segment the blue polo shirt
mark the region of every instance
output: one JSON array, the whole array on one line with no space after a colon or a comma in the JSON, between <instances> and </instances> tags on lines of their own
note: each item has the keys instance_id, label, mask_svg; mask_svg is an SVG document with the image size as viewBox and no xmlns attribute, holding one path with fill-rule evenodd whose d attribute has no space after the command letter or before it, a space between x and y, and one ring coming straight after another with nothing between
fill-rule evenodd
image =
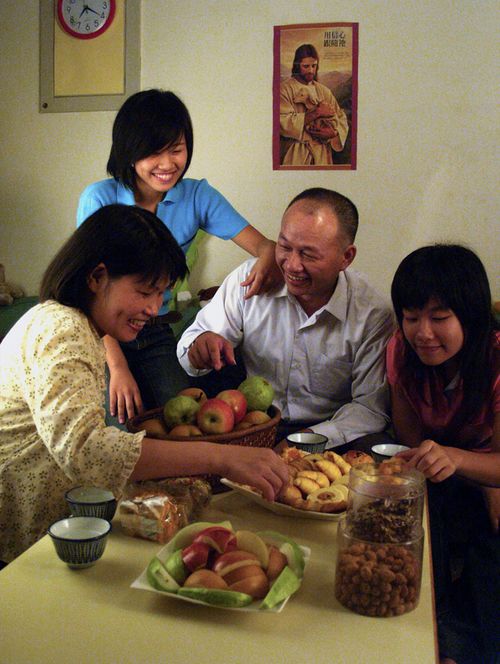
<instances>
[{"instance_id":1,"label":"blue polo shirt","mask_svg":"<svg viewBox=\"0 0 500 664\"><path fill-rule=\"evenodd\" d=\"M184 178L168 191L158 206L156 213L170 231L186 254L199 229L225 240L233 238L249 224L217 190L210 186L206 179L198 180ZM77 226L101 207L111 204L135 205L133 191L116 180L112 178L91 184L85 188L80 197L77 212ZM171 294L166 293L165 302L160 313L165 313L167 309L165 305Z\"/></svg>"}]
</instances>

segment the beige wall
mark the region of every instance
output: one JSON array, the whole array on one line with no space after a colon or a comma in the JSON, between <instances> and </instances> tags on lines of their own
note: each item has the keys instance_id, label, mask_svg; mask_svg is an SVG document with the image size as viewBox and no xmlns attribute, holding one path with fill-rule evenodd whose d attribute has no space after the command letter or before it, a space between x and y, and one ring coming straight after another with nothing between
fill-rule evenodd
<instances>
[{"instance_id":1,"label":"beige wall","mask_svg":"<svg viewBox=\"0 0 500 664\"><path fill-rule=\"evenodd\" d=\"M361 215L356 268L366 271L386 294L394 270L404 254L425 243L441 240L465 242L479 253L486 265L496 299L500 299L495 238L498 201L495 152L498 115L495 99L497 2L482 0L363 0L349 3L333 0L142 0L142 87L170 88L182 97L191 111L195 129L195 152L189 176L209 178L260 231L275 238L283 208L292 196L310 185L336 188L356 201ZM2 94L0 109L0 261L6 265L8 277L33 294L48 261L74 227L77 199L84 185L104 177L114 112L39 114L38 109L38 2L34 0L2 0L0 7L0 79ZM272 45L274 25L340 20L360 22L358 169L354 172L274 172L271 165L272 109ZM193 277L193 288L218 283L245 255L232 244L211 238Z\"/></svg>"}]
</instances>

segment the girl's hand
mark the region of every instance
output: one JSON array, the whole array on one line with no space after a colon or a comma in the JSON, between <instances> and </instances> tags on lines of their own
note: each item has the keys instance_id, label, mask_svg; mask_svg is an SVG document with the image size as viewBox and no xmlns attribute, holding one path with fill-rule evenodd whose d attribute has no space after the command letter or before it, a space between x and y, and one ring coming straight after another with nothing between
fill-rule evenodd
<instances>
[{"instance_id":1,"label":"girl's hand","mask_svg":"<svg viewBox=\"0 0 500 664\"><path fill-rule=\"evenodd\" d=\"M112 416L117 417L119 422L123 424L127 419L143 412L143 405L140 391L134 378L127 366L122 366L110 372L109 390L110 412Z\"/></svg>"},{"instance_id":2,"label":"girl's hand","mask_svg":"<svg viewBox=\"0 0 500 664\"><path fill-rule=\"evenodd\" d=\"M499 533L500 517L500 488L482 487L483 496L484 496L493 532L497 535Z\"/></svg>"},{"instance_id":3,"label":"girl's hand","mask_svg":"<svg viewBox=\"0 0 500 664\"><path fill-rule=\"evenodd\" d=\"M263 497L270 501L274 500L288 480L288 468L284 461L272 450L268 448L253 448L244 446L226 445L219 445L222 456L222 463L224 475L229 479L238 483L250 485L262 493Z\"/></svg>"},{"instance_id":4,"label":"girl's hand","mask_svg":"<svg viewBox=\"0 0 500 664\"><path fill-rule=\"evenodd\" d=\"M440 482L452 476L457 471L458 460L457 456L461 453L457 448L447 447L440 445L432 440L424 440L418 447L399 453L397 456L405 460L410 468L415 468L423 473L427 479L433 482Z\"/></svg>"},{"instance_id":5,"label":"girl's hand","mask_svg":"<svg viewBox=\"0 0 500 664\"><path fill-rule=\"evenodd\" d=\"M283 283L283 276L275 261L274 243L269 243L272 245L261 252L257 261L250 272L248 276L241 284L242 287L249 287L244 297L248 299L253 296L270 291Z\"/></svg>"}]
</instances>

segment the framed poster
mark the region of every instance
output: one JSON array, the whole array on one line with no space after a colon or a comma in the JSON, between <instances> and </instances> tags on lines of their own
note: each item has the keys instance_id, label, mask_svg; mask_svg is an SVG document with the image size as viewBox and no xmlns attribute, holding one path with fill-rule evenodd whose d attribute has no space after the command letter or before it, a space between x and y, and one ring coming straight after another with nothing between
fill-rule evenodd
<instances>
[{"instance_id":1,"label":"framed poster","mask_svg":"<svg viewBox=\"0 0 500 664\"><path fill-rule=\"evenodd\" d=\"M311 169L356 170L358 48L358 23L334 23L329 23L276 26L274 30L273 115L273 170L307 170Z\"/></svg>"},{"instance_id":2,"label":"framed poster","mask_svg":"<svg viewBox=\"0 0 500 664\"><path fill-rule=\"evenodd\" d=\"M40 0L40 113L117 110L128 96L140 89L140 0L94 0L87 2L80 0Z\"/></svg>"}]
</instances>

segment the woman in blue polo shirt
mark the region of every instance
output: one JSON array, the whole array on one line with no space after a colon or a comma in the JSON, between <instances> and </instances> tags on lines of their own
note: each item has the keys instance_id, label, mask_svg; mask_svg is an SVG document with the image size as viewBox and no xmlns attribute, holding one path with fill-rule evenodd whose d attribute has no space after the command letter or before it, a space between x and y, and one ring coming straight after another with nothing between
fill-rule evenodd
<instances>
[{"instance_id":1,"label":"woman in blue polo shirt","mask_svg":"<svg viewBox=\"0 0 500 664\"><path fill-rule=\"evenodd\" d=\"M77 214L77 226L101 206L116 203L139 206L156 214L168 228L186 254L199 229L223 239L229 239L259 259L242 285L248 287L247 297L266 291L282 280L274 259L274 243L266 238L240 215L220 193L203 180L185 179L185 174L190 164L193 150L193 131L188 109L173 92L151 89L134 94L123 104L116 117L113 127L112 145L107 169L112 178L89 185L81 194ZM160 406L187 385L188 379L176 359L174 335L165 317L169 306L166 298L157 317L143 329L134 342L120 343L109 336L105 338L106 354L109 371L109 413L121 422L143 410Z\"/></svg>"}]
</instances>

